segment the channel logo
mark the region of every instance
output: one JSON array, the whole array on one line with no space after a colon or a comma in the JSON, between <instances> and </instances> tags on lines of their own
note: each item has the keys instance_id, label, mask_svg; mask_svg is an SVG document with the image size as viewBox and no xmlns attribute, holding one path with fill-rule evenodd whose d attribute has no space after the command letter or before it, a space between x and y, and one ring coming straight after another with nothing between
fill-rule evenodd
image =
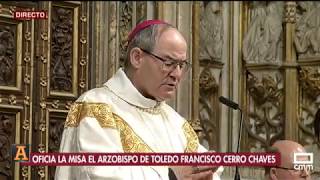
<instances>
[{"instance_id":1,"label":"channel logo","mask_svg":"<svg viewBox=\"0 0 320 180\"><path fill-rule=\"evenodd\" d=\"M294 169L297 170L313 170L313 153L294 153L294 160L293 165L294 163Z\"/></svg>"}]
</instances>

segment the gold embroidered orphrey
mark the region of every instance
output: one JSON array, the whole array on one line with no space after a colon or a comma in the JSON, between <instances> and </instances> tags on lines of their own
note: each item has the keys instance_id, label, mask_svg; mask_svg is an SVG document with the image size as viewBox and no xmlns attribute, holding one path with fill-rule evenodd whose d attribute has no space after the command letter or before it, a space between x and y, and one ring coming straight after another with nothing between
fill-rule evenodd
<instances>
[{"instance_id":1,"label":"gold embroidered orphrey","mask_svg":"<svg viewBox=\"0 0 320 180\"><path fill-rule=\"evenodd\" d=\"M123 147L124 152L132 153L137 152L154 152L134 131L122 118L115 114L111 110L111 106L107 104L103 103L93 103L75 102L71 107L69 112L65 123L65 127L75 127L79 126L80 121L85 117L91 117L96 119L102 128L110 128L117 129L120 133L121 142ZM183 131L186 137L187 141L187 145L184 152L196 152L198 148L198 138L196 134L189 123L186 121L183 126Z\"/></svg>"}]
</instances>

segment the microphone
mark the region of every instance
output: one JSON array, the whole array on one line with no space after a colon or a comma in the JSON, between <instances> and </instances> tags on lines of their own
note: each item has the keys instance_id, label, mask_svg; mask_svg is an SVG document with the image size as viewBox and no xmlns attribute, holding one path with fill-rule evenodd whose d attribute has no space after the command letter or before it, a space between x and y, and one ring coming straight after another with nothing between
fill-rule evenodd
<instances>
[{"instance_id":1,"label":"microphone","mask_svg":"<svg viewBox=\"0 0 320 180\"><path fill-rule=\"evenodd\" d=\"M240 144L241 140L242 128L243 119L242 110L240 109L238 104L231 100L222 96L220 96L219 99L219 101L223 104L236 110L239 110L240 112L240 124L238 137L238 141L236 153L239 153ZM234 180L238 180L242 179L240 177L238 166L236 166L236 170Z\"/></svg>"},{"instance_id":2,"label":"microphone","mask_svg":"<svg viewBox=\"0 0 320 180\"><path fill-rule=\"evenodd\" d=\"M222 96L220 96L219 99L220 102L227 106L232 108L236 110L238 109L241 110L239 107L239 105L231 100L228 99Z\"/></svg>"}]
</instances>

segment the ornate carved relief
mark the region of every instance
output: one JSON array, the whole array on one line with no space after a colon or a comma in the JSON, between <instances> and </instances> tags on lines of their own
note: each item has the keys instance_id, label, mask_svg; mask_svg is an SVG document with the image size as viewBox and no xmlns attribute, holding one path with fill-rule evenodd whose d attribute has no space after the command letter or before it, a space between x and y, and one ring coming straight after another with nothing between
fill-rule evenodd
<instances>
[{"instance_id":1,"label":"ornate carved relief","mask_svg":"<svg viewBox=\"0 0 320 180\"><path fill-rule=\"evenodd\" d=\"M315 100L320 94L320 68L318 67L306 67L304 68L300 68L298 72L299 72L299 81L303 91L310 97L308 98Z\"/></svg>"},{"instance_id":2,"label":"ornate carved relief","mask_svg":"<svg viewBox=\"0 0 320 180\"><path fill-rule=\"evenodd\" d=\"M59 150L62 134L64 126L64 121L66 120L62 117L63 118L56 118L52 117L50 118L49 127L49 152L58 152Z\"/></svg>"},{"instance_id":3,"label":"ornate carved relief","mask_svg":"<svg viewBox=\"0 0 320 180\"><path fill-rule=\"evenodd\" d=\"M39 136L38 140L37 149L40 152L58 152L63 130L63 126L66 116L64 113L75 99L89 88L88 77L88 67L91 62L91 56L89 56L90 36L91 29L89 28L90 24L89 2L69 2L58 2L46 5L52 10L51 20L52 22L51 27L47 27L47 23L42 23L44 29L51 28L51 59L45 57L46 48L44 48L43 53L40 57L42 68L40 79L42 92L39 101L41 113L39 121L37 124L37 128ZM48 171L44 168L38 168L38 177L48 179L54 179L55 167L48 167ZM48 74L45 63L50 62L50 81L48 79ZM45 32L41 36L41 43L47 44ZM49 94L47 88L50 82L50 89Z\"/></svg>"},{"instance_id":4,"label":"ornate carved relief","mask_svg":"<svg viewBox=\"0 0 320 180\"><path fill-rule=\"evenodd\" d=\"M295 23L296 21L296 3L294 2L285 2L285 14L284 21L288 23Z\"/></svg>"},{"instance_id":5,"label":"ornate carved relief","mask_svg":"<svg viewBox=\"0 0 320 180\"><path fill-rule=\"evenodd\" d=\"M0 85L5 86L15 86L16 84L16 47L15 42L16 36L14 32L15 32L15 27L2 24L0 26L0 79Z\"/></svg>"},{"instance_id":6,"label":"ornate carved relief","mask_svg":"<svg viewBox=\"0 0 320 180\"><path fill-rule=\"evenodd\" d=\"M52 11L52 26L51 24L52 32L52 42L51 46L52 52L51 58L52 56L50 71L51 71L50 88L57 91L66 91L68 92L72 90L72 42L73 23L72 18L73 20L73 14L71 10L66 8L58 7L53 6Z\"/></svg>"},{"instance_id":7,"label":"ornate carved relief","mask_svg":"<svg viewBox=\"0 0 320 180\"><path fill-rule=\"evenodd\" d=\"M249 73L247 77L247 85L249 96L250 96L248 114L248 121L243 122L245 126L249 135L249 151L264 151L266 147L270 146L274 141L283 135L284 127L283 125L284 123L282 106L283 98L283 90L280 77L276 75L274 77L270 75L260 75L263 77L259 78L251 73Z\"/></svg>"},{"instance_id":8,"label":"ornate carved relief","mask_svg":"<svg viewBox=\"0 0 320 180\"><path fill-rule=\"evenodd\" d=\"M14 95L9 95L8 100L9 104L14 105L17 103L17 97Z\"/></svg>"},{"instance_id":9,"label":"ornate carved relief","mask_svg":"<svg viewBox=\"0 0 320 180\"><path fill-rule=\"evenodd\" d=\"M12 179L13 177L13 167L11 153L11 145L15 143L15 133L14 129L16 125L15 122L15 116L11 114L3 113L1 111L0 116L0 178L8 179Z\"/></svg>"},{"instance_id":10,"label":"ornate carved relief","mask_svg":"<svg viewBox=\"0 0 320 180\"><path fill-rule=\"evenodd\" d=\"M313 1L315 2L309 1L303 2L301 1L297 2L297 13L296 34L294 38L294 42L297 53L299 58L301 58L320 57L320 2Z\"/></svg>"},{"instance_id":11,"label":"ornate carved relief","mask_svg":"<svg viewBox=\"0 0 320 180\"><path fill-rule=\"evenodd\" d=\"M282 26L283 2L275 2L277 1L267 3L263 1L255 2L251 2L252 8L250 12L251 14L251 20L248 27L248 30L244 37L243 44L243 57L247 62L252 63L280 63L282 56L282 33L283 31Z\"/></svg>"},{"instance_id":12,"label":"ornate carved relief","mask_svg":"<svg viewBox=\"0 0 320 180\"><path fill-rule=\"evenodd\" d=\"M205 2L204 5L204 11L201 18L200 25L200 60L207 59L205 60L221 61L222 54L223 38L223 25L222 10L222 6L221 2L215 1L211 1L209 2Z\"/></svg>"},{"instance_id":13,"label":"ornate carved relief","mask_svg":"<svg viewBox=\"0 0 320 180\"><path fill-rule=\"evenodd\" d=\"M314 137L313 125L314 121L314 116L316 112L320 106L320 68L318 67L305 67L299 69L299 85L301 89L302 92L300 96L301 101L300 106L299 123L299 130L301 130L301 133L299 137L300 142L304 144L311 144L316 143Z\"/></svg>"},{"instance_id":14,"label":"ornate carved relief","mask_svg":"<svg viewBox=\"0 0 320 180\"><path fill-rule=\"evenodd\" d=\"M204 68L200 75L199 84L200 89L199 110L199 115L201 126L202 131L199 135L199 138L202 144L210 149L217 149L216 145L217 146L219 142L218 137L220 136L216 133L219 132L218 115L218 111L220 111L216 108L218 107L217 103L218 87L217 81L216 81L209 68Z\"/></svg>"},{"instance_id":15,"label":"ornate carved relief","mask_svg":"<svg viewBox=\"0 0 320 180\"><path fill-rule=\"evenodd\" d=\"M52 115L49 121L49 152L58 152L59 150L61 140L64 127L64 124L65 118L61 117L62 118L52 117ZM54 179L55 171L56 167L49 167L49 178L50 176L53 180Z\"/></svg>"},{"instance_id":16,"label":"ornate carved relief","mask_svg":"<svg viewBox=\"0 0 320 180\"><path fill-rule=\"evenodd\" d=\"M120 17L119 28L120 38L120 62L121 66L122 66L125 59L127 46L128 46L127 41L127 36L129 33L132 27L132 2L130 1L122 1L120 4Z\"/></svg>"},{"instance_id":17,"label":"ornate carved relief","mask_svg":"<svg viewBox=\"0 0 320 180\"><path fill-rule=\"evenodd\" d=\"M209 68L205 68L201 73L199 79L199 86L202 93L207 96L212 94L218 91L218 85Z\"/></svg>"}]
</instances>

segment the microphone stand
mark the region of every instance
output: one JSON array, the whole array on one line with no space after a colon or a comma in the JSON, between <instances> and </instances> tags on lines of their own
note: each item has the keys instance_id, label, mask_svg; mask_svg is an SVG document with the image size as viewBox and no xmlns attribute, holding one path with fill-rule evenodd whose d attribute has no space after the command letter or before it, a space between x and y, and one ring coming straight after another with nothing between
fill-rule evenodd
<instances>
[{"instance_id":1,"label":"microphone stand","mask_svg":"<svg viewBox=\"0 0 320 180\"><path fill-rule=\"evenodd\" d=\"M238 137L238 141L236 153L239 153L240 144L241 140L242 130L243 117L242 110L239 108L238 108L240 112L241 120L240 118L240 123L239 127L240 125ZM236 166L236 168L234 180L238 180L242 179L240 177L239 170L238 166Z\"/></svg>"}]
</instances>

